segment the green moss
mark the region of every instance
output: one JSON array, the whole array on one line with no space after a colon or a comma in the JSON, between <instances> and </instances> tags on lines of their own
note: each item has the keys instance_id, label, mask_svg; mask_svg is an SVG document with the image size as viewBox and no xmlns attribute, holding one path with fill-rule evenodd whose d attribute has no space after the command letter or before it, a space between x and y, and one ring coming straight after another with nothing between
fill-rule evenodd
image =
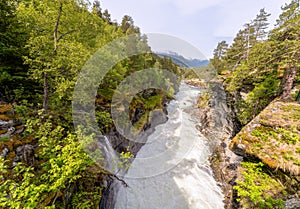
<instances>
[{"instance_id":1,"label":"green moss","mask_svg":"<svg viewBox=\"0 0 300 209\"><path fill-rule=\"evenodd\" d=\"M0 142L6 142L10 140L10 137L9 136L5 136L5 137L0 138Z\"/></svg>"},{"instance_id":2,"label":"green moss","mask_svg":"<svg viewBox=\"0 0 300 209\"><path fill-rule=\"evenodd\" d=\"M284 155L283 158L289 161L294 161L295 159L293 156L289 155Z\"/></svg>"},{"instance_id":3,"label":"green moss","mask_svg":"<svg viewBox=\"0 0 300 209\"><path fill-rule=\"evenodd\" d=\"M272 135L270 130L271 129L267 128L260 127L256 129L251 132L251 135L257 137L262 140L264 141L268 141L268 140L271 134L272 137Z\"/></svg>"},{"instance_id":4,"label":"green moss","mask_svg":"<svg viewBox=\"0 0 300 209\"><path fill-rule=\"evenodd\" d=\"M154 95L156 96L152 96L146 99L145 98L145 102L144 107L147 109L152 110L156 108L163 108L161 107L162 105L161 106L162 101L162 97L159 95Z\"/></svg>"},{"instance_id":5,"label":"green moss","mask_svg":"<svg viewBox=\"0 0 300 209\"><path fill-rule=\"evenodd\" d=\"M300 161L296 160L295 162L294 160L294 164L298 166L300 166Z\"/></svg>"},{"instance_id":6,"label":"green moss","mask_svg":"<svg viewBox=\"0 0 300 209\"><path fill-rule=\"evenodd\" d=\"M291 112L291 111L300 113L300 106L298 104L294 103L289 103L291 104L284 105L282 106L282 110L284 111Z\"/></svg>"},{"instance_id":7,"label":"green moss","mask_svg":"<svg viewBox=\"0 0 300 209\"><path fill-rule=\"evenodd\" d=\"M147 111L146 113L141 116L139 120L135 123L134 123L133 127L135 128L137 132L134 134L138 134L142 129L148 120L149 116L149 112Z\"/></svg>"},{"instance_id":8,"label":"green moss","mask_svg":"<svg viewBox=\"0 0 300 209\"><path fill-rule=\"evenodd\" d=\"M281 135L281 140L282 140L287 143L290 144L294 144L299 141L300 141L300 135L291 131L281 128L280 128L276 130L276 133Z\"/></svg>"},{"instance_id":9,"label":"green moss","mask_svg":"<svg viewBox=\"0 0 300 209\"><path fill-rule=\"evenodd\" d=\"M264 164L260 163L242 162L241 166L242 166L242 179L237 181L237 186L234 186L238 193L239 198L238 200L242 206L242 208L248 209L253 208L259 208L263 209L266 208L270 209L275 208L283 208L283 200L275 197L279 193L284 190L280 183L270 176L268 174L264 173L263 168Z\"/></svg>"},{"instance_id":10,"label":"green moss","mask_svg":"<svg viewBox=\"0 0 300 209\"><path fill-rule=\"evenodd\" d=\"M281 128L275 129L270 127L260 126L251 132L251 135L257 137L262 140L264 141L268 141L271 139L279 140L282 142L284 142L290 144L294 144L298 141L300 141L300 135L289 130L288 130Z\"/></svg>"}]
</instances>

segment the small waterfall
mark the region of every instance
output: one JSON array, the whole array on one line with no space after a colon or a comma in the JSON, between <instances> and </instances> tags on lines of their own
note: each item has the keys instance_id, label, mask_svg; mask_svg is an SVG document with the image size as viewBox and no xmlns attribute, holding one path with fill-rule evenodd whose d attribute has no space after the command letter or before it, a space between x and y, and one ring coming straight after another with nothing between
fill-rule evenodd
<instances>
[{"instance_id":1,"label":"small waterfall","mask_svg":"<svg viewBox=\"0 0 300 209\"><path fill-rule=\"evenodd\" d=\"M105 178L106 184L102 192L102 197L98 207L101 209L113 209L115 204L114 200L116 196L117 192L122 185L118 181L114 180L111 178ZM118 172L117 168L118 162L119 157L117 153L113 148L110 142L106 136L104 136L102 141L101 142L101 148L99 147L102 151L105 161L105 169L109 171L113 174L117 174Z\"/></svg>"},{"instance_id":2,"label":"small waterfall","mask_svg":"<svg viewBox=\"0 0 300 209\"><path fill-rule=\"evenodd\" d=\"M105 168L113 173L117 173L118 158L119 158L116 151L113 149L112 145L106 136L103 137L104 143L104 149L103 149L105 153L103 154L106 156L105 159L106 163L106 167Z\"/></svg>"},{"instance_id":3,"label":"small waterfall","mask_svg":"<svg viewBox=\"0 0 300 209\"><path fill-rule=\"evenodd\" d=\"M120 187L116 197L115 209L223 209L223 195L212 175L208 160L210 153L209 144L206 138L201 135L195 126L198 125L197 117L194 117L197 97L200 92L199 89L189 86L183 83L180 87L179 91L176 95L176 100L171 101L168 107L168 113L169 120L164 124L157 126L152 134L148 138L147 144L144 145L138 153L124 179L129 186L128 188Z\"/></svg>"}]
</instances>

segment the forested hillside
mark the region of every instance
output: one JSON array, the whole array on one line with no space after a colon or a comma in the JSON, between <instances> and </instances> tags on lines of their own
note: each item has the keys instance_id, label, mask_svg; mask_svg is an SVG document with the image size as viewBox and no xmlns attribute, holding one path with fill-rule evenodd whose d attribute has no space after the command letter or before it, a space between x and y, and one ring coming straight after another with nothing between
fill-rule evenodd
<instances>
[{"instance_id":1,"label":"forested hillside","mask_svg":"<svg viewBox=\"0 0 300 209\"><path fill-rule=\"evenodd\" d=\"M77 137L84 134L75 132L72 119L72 95L78 74L88 59L100 48L114 39L131 34L136 34L136 39L124 46L120 46L120 51L125 47L138 47L150 49L147 43L147 37L141 35L139 28L135 26L131 17L125 16L120 24L112 21L107 10L103 11L97 1L92 4L87 1L75 0L30 0L26 1L4 0L0 2L0 142L0 176L1 180L0 189L0 208L98 208L102 193L104 176L115 177L102 168L99 163L95 164L83 150ZM156 68L167 69L180 76L180 69L169 59L159 57L151 53L147 53L130 57L115 65L105 76L95 97L96 109L96 121L102 133L108 133L114 126L110 113L110 104L114 90L124 78L134 72L148 68ZM151 110L158 108L162 109L164 100L173 96L151 88L146 92L140 92L134 99L131 106L132 123L141 129L147 123L148 115Z\"/></svg>"},{"instance_id":2,"label":"forested hillside","mask_svg":"<svg viewBox=\"0 0 300 209\"><path fill-rule=\"evenodd\" d=\"M242 124L246 124L252 119L275 98L280 96L285 100L298 96L291 93L292 88L299 82L299 43L299 28L300 14L298 1L294 1L282 7L282 13L277 21L275 28L270 31L268 29L269 25L268 18L270 15L262 8L258 15L250 22L245 24L243 29L239 31L230 46L224 41L220 42L214 51L214 56L211 61L220 75L224 76L226 89L233 97L234 105L238 113L238 117Z\"/></svg>"},{"instance_id":3,"label":"forested hillside","mask_svg":"<svg viewBox=\"0 0 300 209\"><path fill-rule=\"evenodd\" d=\"M228 183L233 186L236 204L230 203L239 208L299 208L299 194L300 150L299 107L300 97L299 90L300 73L299 69L300 65L300 10L299 1L293 0L284 6L275 26L270 28L268 20L269 15L263 8L251 22L245 24L243 28L239 30L231 45L223 41L219 43L214 51L214 56L211 62L215 67L227 93L228 102L233 108L242 129L232 140L229 146L236 154L243 157L243 162L237 168L235 177Z\"/></svg>"}]
</instances>

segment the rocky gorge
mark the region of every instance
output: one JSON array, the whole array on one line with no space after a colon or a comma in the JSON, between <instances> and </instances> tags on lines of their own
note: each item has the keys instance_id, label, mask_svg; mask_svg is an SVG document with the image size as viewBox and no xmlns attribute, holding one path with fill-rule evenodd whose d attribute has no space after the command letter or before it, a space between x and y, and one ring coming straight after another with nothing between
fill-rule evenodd
<instances>
[{"instance_id":1,"label":"rocky gorge","mask_svg":"<svg viewBox=\"0 0 300 209\"><path fill-rule=\"evenodd\" d=\"M262 169L257 171L263 174L257 180L254 185L265 184L263 192L267 194L266 198L280 199L285 209L295 209L300 208L299 187L299 122L300 108L298 102L275 100L264 110L248 124L244 127L238 122L234 108L230 104L230 99L221 82L216 80L205 85L194 82L186 82L192 85L201 87L203 91L198 98L198 109L195 113L200 123L195 127L208 139L212 154L209 160L215 178L223 192L225 208L248 208L254 205L250 198L241 198L238 193L239 182L245 182L246 174L252 172L251 168L243 163L262 163ZM18 135L23 132L24 126L15 113L12 106L3 104L0 109L1 149L1 156L8 159L13 159L12 167L18 162L22 161L29 165L33 165L35 160L34 154L39 142L35 139L19 140ZM110 175L105 175L103 179L103 187L100 208L114 208L115 199L118 187L124 186L120 180ZM158 125L167 122L167 105L170 100L164 100L162 105L163 109L153 111L142 127L141 131L143 137L141 142L145 142ZM121 152L129 147L132 154L136 155L144 143L137 143L127 140L116 131L112 129L107 136L114 150ZM135 112L134 120L141 120L143 109Z\"/></svg>"},{"instance_id":2,"label":"rocky gorge","mask_svg":"<svg viewBox=\"0 0 300 209\"><path fill-rule=\"evenodd\" d=\"M203 97L198 102L202 108L201 119L202 124L199 128L200 132L210 140L212 145L213 154L210 158L211 166L214 172L215 179L220 183L224 196L225 209L236 208L253 208L257 207L268 208L277 208L295 209L300 208L299 188L299 135L298 118L300 114L298 102L285 102L278 99L273 102L247 125L242 127L237 119L235 111L231 103L232 98L224 89L221 81L214 81L209 84L209 97L206 102L206 105L201 104ZM253 171L249 168L247 163L256 163L263 168ZM239 188L245 191L252 189L246 198L239 196ZM256 202L249 197L258 191L262 198ZM252 180L253 184L250 185L248 179L250 175L260 174ZM269 198L274 200L269 206L263 205ZM255 188L262 184L263 188ZM275 203L277 199L279 203Z\"/></svg>"}]
</instances>

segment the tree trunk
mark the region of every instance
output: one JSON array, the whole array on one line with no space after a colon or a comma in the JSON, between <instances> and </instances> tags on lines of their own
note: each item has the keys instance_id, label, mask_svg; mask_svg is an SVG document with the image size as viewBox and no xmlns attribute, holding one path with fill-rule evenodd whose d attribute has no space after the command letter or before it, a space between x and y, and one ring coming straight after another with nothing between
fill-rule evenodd
<instances>
[{"instance_id":1,"label":"tree trunk","mask_svg":"<svg viewBox=\"0 0 300 209\"><path fill-rule=\"evenodd\" d=\"M289 70L286 81L285 82L282 95L281 98L284 100L286 100L290 98L291 96L291 92L293 85L294 80L297 72L297 68L295 67L293 67L293 68Z\"/></svg>"},{"instance_id":2,"label":"tree trunk","mask_svg":"<svg viewBox=\"0 0 300 209\"><path fill-rule=\"evenodd\" d=\"M48 80L46 72L43 73L44 81L44 89L43 104L43 108L45 112L48 110Z\"/></svg>"},{"instance_id":3,"label":"tree trunk","mask_svg":"<svg viewBox=\"0 0 300 209\"><path fill-rule=\"evenodd\" d=\"M55 25L54 26L54 31L53 35L54 41L54 49L53 51L54 57L57 51L58 39L58 28L61 16L62 10L62 3L61 3L58 9L58 13ZM45 72L43 73L44 83L44 87L43 106L44 112L46 113L48 109L48 100L49 96L48 89L48 80L47 73Z\"/></svg>"},{"instance_id":4,"label":"tree trunk","mask_svg":"<svg viewBox=\"0 0 300 209\"><path fill-rule=\"evenodd\" d=\"M300 102L300 91L299 89L298 94L296 98L296 100L299 104Z\"/></svg>"}]
</instances>

